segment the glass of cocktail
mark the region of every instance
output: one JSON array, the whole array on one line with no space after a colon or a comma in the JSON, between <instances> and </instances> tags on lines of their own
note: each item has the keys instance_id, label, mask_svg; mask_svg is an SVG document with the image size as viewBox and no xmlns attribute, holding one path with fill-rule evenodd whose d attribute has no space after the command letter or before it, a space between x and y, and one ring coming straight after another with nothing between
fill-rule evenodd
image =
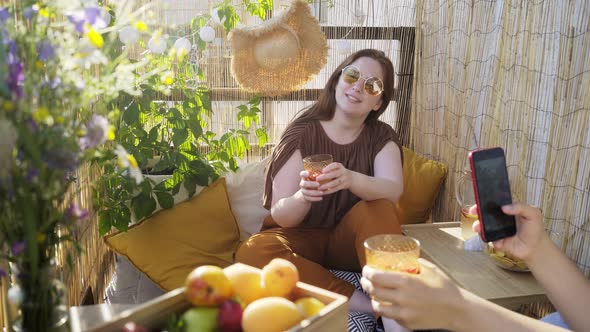
<instances>
[{"instance_id":1,"label":"glass of cocktail","mask_svg":"<svg viewBox=\"0 0 590 332\"><path fill-rule=\"evenodd\" d=\"M366 258L366 264L375 268L386 271L392 271L416 274L421 270L418 261L420 254L420 245L419 241L411 237L398 234L380 234L368 238L364 243Z\"/></svg>"},{"instance_id":2,"label":"glass of cocktail","mask_svg":"<svg viewBox=\"0 0 590 332\"><path fill-rule=\"evenodd\" d=\"M333 157L329 154L317 154L308 156L303 159L304 169L310 173L308 178L312 181L316 181L317 176L322 175L322 169L324 168L333 162ZM326 182L328 181L321 181L320 185Z\"/></svg>"},{"instance_id":3,"label":"glass of cocktail","mask_svg":"<svg viewBox=\"0 0 590 332\"><path fill-rule=\"evenodd\" d=\"M456 199L461 209L461 214L460 218L462 234L463 239L465 240L477 234L472 229L473 224L478 218L478 214L471 214L469 210L476 202L473 187L472 176L470 171L462 171L457 179L456 184L455 193Z\"/></svg>"}]
</instances>

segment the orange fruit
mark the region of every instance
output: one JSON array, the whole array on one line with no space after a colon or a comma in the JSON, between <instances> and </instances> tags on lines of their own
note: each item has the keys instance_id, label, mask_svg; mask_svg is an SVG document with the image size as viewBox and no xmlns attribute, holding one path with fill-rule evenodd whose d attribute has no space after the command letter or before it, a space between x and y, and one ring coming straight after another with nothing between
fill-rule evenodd
<instances>
[{"instance_id":1,"label":"orange fruit","mask_svg":"<svg viewBox=\"0 0 590 332\"><path fill-rule=\"evenodd\" d=\"M311 297L304 297L295 301L296 306L299 308L306 318L308 318L317 315L325 306L325 304L315 298Z\"/></svg>"},{"instance_id":2,"label":"orange fruit","mask_svg":"<svg viewBox=\"0 0 590 332\"><path fill-rule=\"evenodd\" d=\"M224 269L224 272L231 284L234 293L246 305L258 299L266 296L266 292L262 285L261 274L259 270L251 266L240 264L234 264Z\"/></svg>"},{"instance_id":3,"label":"orange fruit","mask_svg":"<svg viewBox=\"0 0 590 332\"><path fill-rule=\"evenodd\" d=\"M293 302L281 297L266 297L257 300L248 305L244 311L242 317L242 327L244 332L276 332L285 331L296 325L304 318L302 313Z\"/></svg>"},{"instance_id":4,"label":"orange fruit","mask_svg":"<svg viewBox=\"0 0 590 332\"><path fill-rule=\"evenodd\" d=\"M229 280L224 273L223 269L219 267L211 265L203 265L195 269L187 276L185 284L186 288L185 293L188 301L197 306L218 306L233 295L231 284Z\"/></svg>"},{"instance_id":5,"label":"orange fruit","mask_svg":"<svg viewBox=\"0 0 590 332\"><path fill-rule=\"evenodd\" d=\"M274 296L287 297L295 287L299 277L298 271L295 265L289 261L281 258L276 258L263 267L262 274L263 285L266 291L269 296Z\"/></svg>"}]
</instances>

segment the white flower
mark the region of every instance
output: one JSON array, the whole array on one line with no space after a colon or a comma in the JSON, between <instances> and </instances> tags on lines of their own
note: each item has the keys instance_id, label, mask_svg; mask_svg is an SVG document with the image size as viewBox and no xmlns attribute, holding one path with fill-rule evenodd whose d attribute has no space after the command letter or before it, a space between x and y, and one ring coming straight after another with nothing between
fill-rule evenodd
<instances>
[{"instance_id":1,"label":"white flower","mask_svg":"<svg viewBox=\"0 0 590 332\"><path fill-rule=\"evenodd\" d=\"M7 298L8 302L16 306L19 306L22 302L24 298L24 295L21 289L18 285L17 285L10 287L7 292Z\"/></svg>"},{"instance_id":2,"label":"white flower","mask_svg":"<svg viewBox=\"0 0 590 332\"><path fill-rule=\"evenodd\" d=\"M139 33L136 29L129 25L122 27L119 31L119 39L123 44L127 45L131 45L136 43L139 39Z\"/></svg>"},{"instance_id":3,"label":"white flower","mask_svg":"<svg viewBox=\"0 0 590 332\"><path fill-rule=\"evenodd\" d=\"M136 180L137 185L143 181L143 176L136 160L133 155L129 154L121 145L117 145L115 152L117 154L118 158L119 167L123 168L127 171L129 176Z\"/></svg>"},{"instance_id":4,"label":"white flower","mask_svg":"<svg viewBox=\"0 0 590 332\"><path fill-rule=\"evenodd\" d=\"M99 64L107 64L108 60L104 54L98 49L91 44L86 38L80 39L80 43L78 51L76 54L75 63L80 67L86 69L90 69L92 65Z\"/></svg>"},{"instance_id":5,"label":"white flower","mask_svg":"<svg viewBox=\"0 0 590 332\"><path fill-rule=\"evenodd\" d=\"M12 123L4 119L0 118L0 177L2 177L6 171L7 173L11 165L12 158L11 155L15 147L18 135L18 134Z\"/></svg>"}]
</instances>

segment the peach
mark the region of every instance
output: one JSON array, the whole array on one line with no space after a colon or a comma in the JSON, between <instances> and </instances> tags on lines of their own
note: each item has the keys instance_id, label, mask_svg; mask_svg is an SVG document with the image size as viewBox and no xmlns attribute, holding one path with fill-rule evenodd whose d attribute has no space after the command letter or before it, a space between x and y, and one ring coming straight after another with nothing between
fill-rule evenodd
<instances>
[{"instance_id":1,"label":"peach","mask_svg":"<svg viewBox=\"0 0 590 332\"><path fill-rule=\"evenodd\" d=\"M264 289L265 289L268 296L272 296L287 297L295 287L297 282L299 281L299 275L296 266L290 261L280 258L275 258L262 268L262 277Z\"/></svg>"},{"instance_id":2,"label":"peach","mask_svg":"<svg viewBox=\"0 0 590 332\"><path fill-rule=\"evenodd\" d=\"M297 324L304 318L301 312L294 303L282 297L264 297L253 302L245 308L242 317L242 327L244 332L276 332L285 331Z\"/></svg>"},{"instance_id":3,"label":"peach","mask_svg":"<svg viewBox=\"0 0 590 332\"><path fill-rule=\"evenodd\" d=\"M195 269L188 275L185 283L186 287L186 294L187 300L196 306L217 306L219 305L231 297L233 293L230 281L225 275L223 270L219 267L211 265L203 265Z\"/></svg>"},{"instance_id":4,"label":"peach","mask_svg":"<svg viewBox=\"0 0 590 332\"><path fill-rule=\"evenodd\" d=\"M235 295L246 305L258 299L266 296L266 292L262 285L261 275L260 270L250 266L242 264L234 264L224 269L224 273L230 281Z\"/></svg>"}]
</instances>

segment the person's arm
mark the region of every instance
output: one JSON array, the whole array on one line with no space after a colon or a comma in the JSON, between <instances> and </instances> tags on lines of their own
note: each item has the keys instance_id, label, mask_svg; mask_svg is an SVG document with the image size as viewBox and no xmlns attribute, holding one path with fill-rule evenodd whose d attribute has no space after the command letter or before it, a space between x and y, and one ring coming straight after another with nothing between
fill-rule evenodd
<instances>
[{"instance_id":1,"label":"person's arm","mask_svg":"<svg viewBox=\"0 0 590 332\"><path fill-rule=\"evenodd\" d=\"M309 175L307 171L303 171L303 165L301 152L297 149L277 173L273 180L272 187L272 192L271 215L274 221L279 225L283 227L294 227L300 224L310 210L312 202L321 200L322 193L317 190L318 183L314 181L306 181Z\"/></svg>"},{"instance_id":2,"label":"person's arm","mask_svg":"<svg viewBox=\"0 0 590 332\"><path fill-rule=\"evenodd\" d=\"M506 214L515 215L517 219L517 235L495 242L494 246L509 252L519 258L523 259L541 286L545 289L550 300L570 328L576 331L581 331L590 327L590 316L587 309L590 308L590 282L570 259L553 243L544 230L542 213L534 207L518 204L508 206L504 206L503 210ZM476 231L479 230L479 225L475 225Z\"/></svg>"},{"instance_id":3,"label":"person's arm","mask_svg":"<svg viewBox=\"0 0 590 332\"><path fill-rule=\"evenodd\" d=\"M401 156L400 148L392 141L386 144L378 153L375 158L374 165L374 176L370 176L349 170L339 163L333 163L327 166L324 170L324 174L317 177L317 181L330 181L319 187L326 195L340 190L347 189L363 200L387 199L393 202L397 202L403 191L403 178Z\"/></svg>"},{"instance_id":4,"label":"person's arm","mask_svg":"<svg viewBox=\"0 0 590 332\"><path fill-rule=\"evenodd\" d=\"M421 270L419 275L383 271L366 266L363 270L362 287L374 298L372 305L375 312L387 318L393 319L406 327L413 329L436 329L440 328L458 331L565 331L564 329L535 320L499 306L477 296L459 287L443 272L433 264L420 258Z\"/></svg>"},{"instance_id":5,"label":"person's arm","mask_svg":"<svg viewBox=\"0 0 590 332\"><path fill-rule=\"evenodd\" d=\"M560 327L543 322L507 309L486 300L478 296L463 289L461 289L462 296L459 303L454 306L456 311L448 328L454 331L480 331L484 332L489 331L536 331L540 332L569 331Z\"/></svg>"}]
</instances>

